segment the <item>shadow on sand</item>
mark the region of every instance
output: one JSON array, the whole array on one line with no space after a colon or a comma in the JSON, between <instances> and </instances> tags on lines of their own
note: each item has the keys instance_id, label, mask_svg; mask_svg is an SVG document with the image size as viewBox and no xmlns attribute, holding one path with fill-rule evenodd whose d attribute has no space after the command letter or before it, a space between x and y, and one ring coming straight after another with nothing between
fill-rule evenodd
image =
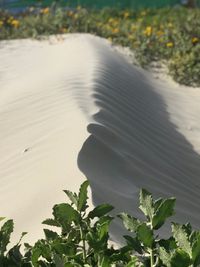
<instances>
[{"instance_id":1,"label":"shadow on sand","mask_svg":"<svg viewBox=\"0 0 200 267\"><path fill-rule=\"evenodd\" d=\"M116 207L116 212L122 211L126 211L136 216L141 217L138 207L138 193L140 188L144 188L152 192L155 197L175 196L177 200L176 207L176 215L173 219L182 223L190 221L195 228L200 227L200 219L199 215L200 211L200 157L194 150L191 144L176 130L176 126L170 121L164 100L157 90L150 85L148 81L140 71L135 67L128 64L121 56L117 55L113 52L108 51L104 48L103 52L98 48L101 60L96 69L96 77L94 81L93 91L94 93L93 97L96 104L99 108L99 112L93 115L94 123L88 124L88 132L91 134L83 145L78 157L78 165L80 169L89 180L91 185L93 201L95 205L104 202L108 202L112 204ZM116 239L120 232L120 225L114 224L112 232ZM165 228L162 233L167 232Z\"/></svg>"}]
</instances>

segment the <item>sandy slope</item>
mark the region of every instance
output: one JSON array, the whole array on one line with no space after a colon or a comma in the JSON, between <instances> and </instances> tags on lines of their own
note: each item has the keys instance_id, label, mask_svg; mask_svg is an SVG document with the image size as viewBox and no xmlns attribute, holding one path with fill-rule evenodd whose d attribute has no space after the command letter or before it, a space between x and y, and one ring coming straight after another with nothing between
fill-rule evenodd
<instances>
[{"instance_id":1,"label":"sandy slope","mask_svg":"<svg viewBox=\"0 0 200 267\"><path fill-rule=\"evenodd\" d=\"M94 203L109 202L116 206L116 211L126 210L138 216L137 203L139 187L145 187L157 196L177 196L177 212L176 219L182 222L190 220L194 227L200 227L200 195L200 90L177 85L169 80L155 80L151 74L131 65L105 41L88 35L68 35L64 40L38 41L27 40L4 42L0 43L0 187L1 215L16 219L16 238L22 230L30 232L28 239L33 241L42 235L40 222L51 214L51 206L66 199L61 189L77 190L85 175L90 179ZM112 232L116 239L121 226L115 225Z\"/></svg>"}]
</instances>

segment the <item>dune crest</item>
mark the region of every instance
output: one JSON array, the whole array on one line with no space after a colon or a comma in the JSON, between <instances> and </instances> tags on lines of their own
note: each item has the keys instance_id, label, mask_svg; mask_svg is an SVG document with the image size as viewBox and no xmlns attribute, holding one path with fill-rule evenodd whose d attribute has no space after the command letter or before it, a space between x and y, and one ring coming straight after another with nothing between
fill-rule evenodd
<instances>
[{"instance_id":1,"label":"dune crest","mask_svg":"<svg viewBox=\"0 0 200 267\"><path fill-rule=\"evenodd\" d=\"M77 190L85 175L90 180L94 204L108 202L116 206L116 212L127 211L140 217L137 207L138 192L141 187L151 191L155 196L175 196L177 200L175 219L183 223L189 220L196 229L200 227L199 211L200 203L199 197L200 189L200 142L199 138L200 112L200 91L197 89L181 87L169 81L155 79L148 73L132 65L120 54L115 51L105 40L88 35L69 35L61 41L42 41L20 40L1 43L0 48L0 144L1 148L0 167L1 203L3 203L0 215L16 219L16 237L22 231L29 231L28 240L34 241L41 236L41 221L50 215L52 205L66 199L61 189ZM115 224L112 231L114 239L118 239L121 225Z\"/></svg>"}]
</instances>

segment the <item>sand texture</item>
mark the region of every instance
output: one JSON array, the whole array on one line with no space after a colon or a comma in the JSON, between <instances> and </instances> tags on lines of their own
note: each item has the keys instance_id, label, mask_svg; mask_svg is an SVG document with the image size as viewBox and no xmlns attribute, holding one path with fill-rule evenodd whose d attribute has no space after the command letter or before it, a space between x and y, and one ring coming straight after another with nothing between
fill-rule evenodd
<instances>
[{"instance_id":1,"label":"sand texture","mask_svg":"<svg viewBox=\"0 0 200 267\"><path fill-rule=\"evenodd\" d=\"M68 35L59 40L52 38L46 41L26 40L19 40L0 43L0 195L1 208L0 215L15 219L16 225L14 239L19 237L21 231L28 231L27 240L32 242L42 236L42 220L50 216L53 204L65 201L66 197L61 190L66 189L77 190L81 182L87 177L91 184L93 204L108 202L116 206L116 212L126 211L140 217L137 207L139 189L143 187L150 191L157 197L175 196L177 200L175 220L183 223L189 221L195 227L200 229L200 89L181 86L166 78L155 79L152 74L130 64L125 56L116 51L107 41L88 35ZM117 222L112 229L113 238L118 239L121 226Z\"/></svg>"}]
</instances>

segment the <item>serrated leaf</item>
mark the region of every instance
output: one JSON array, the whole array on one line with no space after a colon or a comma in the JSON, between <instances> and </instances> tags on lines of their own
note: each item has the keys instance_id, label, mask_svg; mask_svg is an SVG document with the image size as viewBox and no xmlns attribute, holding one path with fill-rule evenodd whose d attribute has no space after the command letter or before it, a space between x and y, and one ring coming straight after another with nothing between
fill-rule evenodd
<instances>
[{"instance_id":1,"label":"serrated leaf","mask_svg":"<svg viewBox=\"0 0 200 267\"><path fill-rule=\"evenodd\" d=\"M89 185L89 181L84 181L86 182L83 182L80 188L78 198L77 207L78 211L85 211L85 210L87 207L87 200L88 198L87 193L87 189Z\"/></svg>"},{"instance_id":2,"label":"serrated leaf","mask_svg":"<svg viewBox=\"0 0 200 267\"><path fill-rule=\"evenodd\" d=\"M141 244L137 238L135 236L134 238L130 236L125 235L124 238L126 239L127 243L127 245L131 247L132 249L140 254L144 253L143 252L141 245Z\"/></svg>"},{"instance_id":3,"label":"serrated leaf","mask_svg":"<svg viewBox=\"0 0 200 267\"><path fill-rule=\"evenodd\" d=\"M35 248L35 246L32 250L32 253L31 260L34 267L38 267L39 266L37 262L38 262L38 260L41 255L41 250L39 248Z\"/></svg>"},{"instance_id":4,"label":"serrated leaf","mask_svg":"<svg viewBox=\"0 0 200 267\"><path fill-rule=\"evenodd\" d=\"M172 267L189 267L191 264L190 256L185 251L181 249L177 249L173 254L170 261Z\"/></svg>"},{"instance_id":5,"label":"serrated leaf","mask_svg":"<svg viewBox=\"0 0 200 267\"><path fill-rule=\"evenodd\" d=\"M9 220L5 222L1 228L0 233L0 254L3 255L3 254L6 250L6 248L10 241L10 237L12 232L13 232L14 226L13 220Z\"/></svg>"},{"instance_id":6,"label":"serrated leaf","mask_svg":"<svg viewBox=\"0 0 200 267\"><path fill-rule=\"evenodd\" d=\"M175 198L168 198L170 199L166 199L159 203L161 204L156 208L155 214L154 214L152 222L153 228L157 230L158 229L165 223L166 219L174 214Z\"/></svg>"},{"instance_id":7,"label":"serrated leaf","mask_svg":"<svg viewBox=\"0 0 200 267\"><path fill-rule=\"evenodd\" d=\"M53 256L53 262L55 265L53 266L60 267L64 267L66 266L71 267L75 267L72 265L65 265L65 262L62 256L63 255L59 255L55 254Z\"/></svg>"},{"instance_id":8,"label":"serrated leaf","mask_svg":"<svg viewBox=\"0 0 200 267\"><path fill-rule=\"evenodd\" d=\"M137 229L137 235L139 240L143 243L145 247L151 248L153 244L154 241L153 230L152 230L144 223L140 225L139 225Z\"/></svg>"},{"instance_id":9,"label":"serrated leaf","mask_svg":"<svg viewBox=\"0 0 200 267\"><path fill-rule=\"evenodd\" d=\"M68 190L64 190L65 193L74 205L77 207L78 200L78 196L74 193Z\"/></svg>"},{"instance_id":10,"label":"serrated leaf","mask_svg":"<svg viewBox=\"0 0 200 267\"><path fill-rule=\"evenodd\" d=\"M140 225L140 221L137 219L133 217L126 213L122 213L117 216L122 219L124 225L127 230L132 232L136 232L139 225Z\"/></svg>"},{"instance_id":11,"label":"serrated leaf","mask_svg":"<svg viewBox=\"0 0 200 267\"><path fill-rule=\"evenodd\" d=\"M98 233L98 236L100 240L103 238L110 236L108 234L108 232L110 224L113 219L112 217L108 216L103 216L105 217L101 217L97 222L96 224L95 222L95 227Z\"/></svg>"},{"instance_id":12,"label":"serrated leaf","mask_svg":"<svg viewBox=\"0 0 200 267\"><path fill-rule=\"evenodd\" d=\"M194 267L198 266L200 263L200 232L196 232L196 231L192 233L192 255L193 263Z\"/></svg>"},{"instance_id":13,"label":"serrated leaf","mask_svg":"<svg viewBox=\"0 0 200 267\"><path fill-rule=\"evenodd\" d=\"M172 230L173 236L175 239L180 248L187 253L192 257L192 249L190 244L188 235L187 235L186 231L183 226L179 224L173 223L172 226Z\"/></svg>"},{"instance_id":14,"label":"serrated leaf","mask_svg":"<svg viewBox=\"0 0 200 267\"><path fill-rule=\"evenodd\" d=\"M47 229L43 229L43 230L45 234L46 239L49 240L53 240L57 238L58 238L58 234L55 232L51 230Z\"/></svg>"},{"instance_id":15,"label":"serrated leaf","mask_svg":"<svg viewBox=\"0 0 200 267\"><path fill-rule=\"evenodd\" d=\"M113 206L112 206L108 204L102 204L96 207L91 211L89 212L88 217L92 219L96 217L100 218L101 217L105 215L111 211L113 210Z\"/></svg>"},{"instance_id":16,"label":"serrated leaf","mask_svg":"<svg viewBox=\"0 0 200 267\"><path fill-rule=\"evenodd\" d=\"M41 223L46 225L60 227L61 226L56 220L49 218L50 219L46 219Z\"/></svg>"},{"instance_id":17,"label":"serrated leaf","mask_svg":"<svg viewBox=\"0 0 200 267\"><path fill-rule=\"evenodd\" d=\"M55 218L55 220L59 222L62 226L63 227L68 229L72 222L78 222L80 220L80 216L79 214L73 207L66 203L60 203L62 204L58 204L53 207L53 214Z\"/></svg>"},{"instance_id":18,"label":"serrated leaf","mask_svg":"<svg viewBox=\"0 0 200 267\"><path fill-rule=\"evenodd\" d=\"M172 237L168 238L170 239L160 239L158 242L159 246L164 248L168 251L173 250L177 248L177 245L175 239Z\"/></svg>"},{"instance_id":19,"label":"serrated leaf","mask_svg":"<svg viewBox=\"0 0 200 267\"><path fill-rule=\"evenodd\" d=\"M154 210L152 194L147 191L148 190L142 189L140 191L140 198L139 196L140 203L139 207L140 209L145 215L149 220L150 221L152 221L153 216L154 212Z\"/></svg>"},{"instance_id":20,"label":"serrated leaf","mask_svg":"<svg viewBox=\"0 0 200 267\"><path fill-rule=\"evenodd\" d=\"M165 248L164 247L160 247L159 250L159 254L160 258L164 265L168 266L166 267L171 267L171 261L170 263L171 259L171 254L167 252Z\"/></svg>"},{"instance_id":21,"label":"serrated leaf","mask_svg":"<svg viewBox=\"0 0 200 267\"><path fill-rule=\"evenodd\" d=\"M41 266L39 265L38 264L38 260L40 256L41 256L47 260L48 261L52 260L51 259L51 249L47 242L46 241L42 239L43 240L38 240L35 244L32 250L32 261L34 266Z\"/></svg>"},{"instance_id":22,"label":"serrated leaf","mask_svg":"<svg viewBox=\"0 0 200 267\"><path fill-rule=\"evenodd\" d=\"M157 209L163 201L163 200L164 199L160 198L154 201L154 211L155 213Z\"/></svg>"}]
</instances>

